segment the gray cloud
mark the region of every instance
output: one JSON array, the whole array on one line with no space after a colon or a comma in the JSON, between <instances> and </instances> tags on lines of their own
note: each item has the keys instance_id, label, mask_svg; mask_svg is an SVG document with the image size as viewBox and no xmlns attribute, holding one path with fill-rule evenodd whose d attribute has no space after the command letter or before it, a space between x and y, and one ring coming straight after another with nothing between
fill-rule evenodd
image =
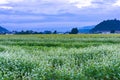
<instances>
[{"instance_id":1,"label":"gray cloud","mask_svg":"<svg viewBox=\"0 0 120 80\"><path fill-rule=\"evenodd\" d=\"M119 0L85 0L87 1L81 0L1 0L0 3L0 23L4 24L9 23L16 23L14 24L23 23L35 23L52 22L85 22L89 25L88 23L91 22L97 22L101 21L105 19L111 19L116 18L120 19L119 14L120 14L119 7L118 5L113 5L119 2Z\"/></svg>"}]
</instances>

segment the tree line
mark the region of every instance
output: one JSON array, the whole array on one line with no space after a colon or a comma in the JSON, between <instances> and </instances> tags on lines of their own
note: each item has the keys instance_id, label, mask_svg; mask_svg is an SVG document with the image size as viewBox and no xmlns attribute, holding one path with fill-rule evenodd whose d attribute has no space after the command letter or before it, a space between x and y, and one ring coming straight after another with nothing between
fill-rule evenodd
<instances>
[{"instance_id":1,"label":"tree line","mask_svg":"<svg viewBox=\"0 0 120 80\"><path fill-rule=\"evenodd\" d=\"M58 32L56 30L52 32L53 31L49 31L39 32L30 30L22 31L24 30L17 32L19 31L13 31L14 34L58 34ZM65 33L70 34L78 34L79 32L78 28L72 28L70 32L66 32L63 34L67 34Z\"/></svg>"}]
</instances>

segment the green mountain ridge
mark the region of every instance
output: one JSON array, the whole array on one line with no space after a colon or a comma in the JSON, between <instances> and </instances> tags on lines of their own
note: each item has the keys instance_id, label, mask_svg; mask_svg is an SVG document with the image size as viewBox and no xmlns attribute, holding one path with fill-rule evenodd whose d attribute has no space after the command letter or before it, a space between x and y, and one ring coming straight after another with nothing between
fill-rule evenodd
<instances>
[{"instance_id":1,"label":"green mountain ridge","mask_svg":"<svg viewBox=\"0 0 120 80\"><path fill-rule=\"evenodd\" d=\"M7 29L0 26L0 33L5 33L9 32Z\"/></svg>"},{"instance_id":2,"label":"green mountain ridge","mask_svg":"<svg viewBox=\"0 0 120 80\"><path fill-rule=\"evenodd\" d=\"M95 32L102 31L100 32L105 31L120 31L120 20L119 20L113 19L115 20L106 20L102 22L97 25L92 29L91 28L91 32Z\"/></svg>"}]
</instances>

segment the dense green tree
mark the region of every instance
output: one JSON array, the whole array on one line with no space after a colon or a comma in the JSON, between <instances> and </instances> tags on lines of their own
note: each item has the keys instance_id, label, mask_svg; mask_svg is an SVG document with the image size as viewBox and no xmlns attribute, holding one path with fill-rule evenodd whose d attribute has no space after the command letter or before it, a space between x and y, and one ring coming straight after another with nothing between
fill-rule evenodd
<instances>
[{"instance_id":1,"label":"dense green tree","mask_svg":"<svg viewBox=\"0 0 120 80\"><path fill-rule=\"evenodd\" d=\"M69 33L72 34L76 34L80 31L76 28L72 28L71 32Z\"/></svg>"},{"instance_id":2,"label":"dense green tree","mask_svg":"<svg viewBox=\"0 0 120 80\"><path fill-rule=\"evenodd\" d=\"M56 29L53 33L53 34L57 34L57 33Z\"/></svg>"},{"instance_id":3,"label":"dense green tree","mask_svg":"<svg viewBox=\"0 0 120 80\"><path fill-rule=\"evenodd\" d=\"M115 33L115 30L111 30L110 33Z\"/></svg>"}]
</instances>

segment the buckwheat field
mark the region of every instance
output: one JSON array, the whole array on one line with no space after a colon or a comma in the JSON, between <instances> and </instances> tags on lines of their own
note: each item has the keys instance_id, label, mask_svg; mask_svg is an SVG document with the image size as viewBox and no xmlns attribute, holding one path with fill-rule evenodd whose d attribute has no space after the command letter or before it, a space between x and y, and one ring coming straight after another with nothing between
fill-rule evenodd
<instances>
[{"instance_id":1,"label":"buckwheat field","mask_svg":"<svg viewBox=\"0 0 120 80\"><path fill-rule=\"evenodd\" d=\"M61 35L1 35L0 38L0 80L120 80L120 35L118 34L88 34L68 35L63 35L59 34Z\"/></svg>"}]
</instances>

